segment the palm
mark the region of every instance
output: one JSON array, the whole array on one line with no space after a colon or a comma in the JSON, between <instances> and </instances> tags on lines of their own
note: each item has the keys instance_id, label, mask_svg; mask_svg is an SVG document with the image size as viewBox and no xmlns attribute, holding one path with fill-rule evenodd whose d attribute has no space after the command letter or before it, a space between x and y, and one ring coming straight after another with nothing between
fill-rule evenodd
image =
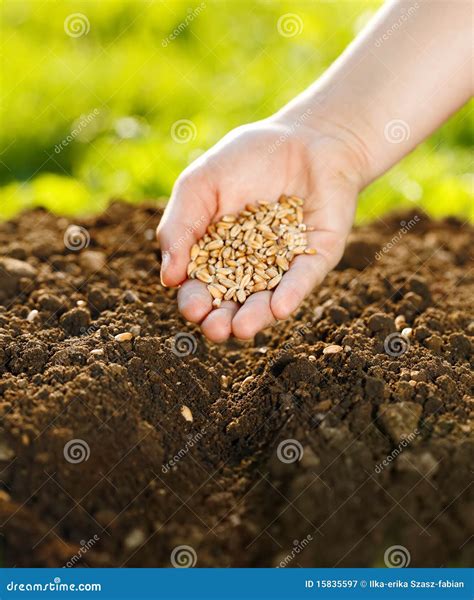
<instances>
[{"instance_id":1,"label":"palm","mask_svg":"<svg viewBox=\"0 0 474 600\"><path fill-rule=\"evenodd\" d=\"M190 226L190 216L201 216L202 228L197 228L195 237L199 238L208 222L225 214L239 212L246 204L261 200L276 201L282 193L293 194L305 198L305 221L313 230L308 236L309 245L317 249L317 256L298 256L274 292L259 292L250 296L241 308L232 302L223 303L219 309L211 311L211 299L204 285L195 280L184 282L179 293L180 310L188 320L200 322L204 333L215 341L223 341L233 332L237 337L247 339L277 319L286 318L339 260L352 223L356 195L353 183L344 177L345 161L343 143L333 138L319 137L315 142L315 134L300 128L295 132L265 122L240 128L224 138L191 168L190 174L183 178L174 191L170 207L160 227L160 234L171 220L176 220L176 208L173 204L186 197L190 208L193 196L193 210L187 210L187 221ZM189 254L189 245L183 254L179 268L185 267Z\"/></svg>"}]
</instances>

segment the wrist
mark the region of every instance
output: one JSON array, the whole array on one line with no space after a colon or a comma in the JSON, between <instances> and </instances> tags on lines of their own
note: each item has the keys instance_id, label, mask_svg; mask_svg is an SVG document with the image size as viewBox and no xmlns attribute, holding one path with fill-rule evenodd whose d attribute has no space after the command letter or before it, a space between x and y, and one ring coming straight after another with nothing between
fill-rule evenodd
<instances>
[{"instance_id":1,"label":"wrist","mask_svg":"<svg viewBox=\"0 0 474 600\"><path fill-rule=\"evenodd\" d=\"M369 126L362 118L353 116L354 111L336 110L330 107L328 98L313 96L310 100L297 98L270 117L270 121L285 127L289 131L294 133L303 130L316 141L319 137L330 138L339 142L339 147L347 168L347 175L354 180L359 192L363 189L375 178L374 171L375 162L373 158L376 154L374 135Z\"/></svg>"}]
</instances>

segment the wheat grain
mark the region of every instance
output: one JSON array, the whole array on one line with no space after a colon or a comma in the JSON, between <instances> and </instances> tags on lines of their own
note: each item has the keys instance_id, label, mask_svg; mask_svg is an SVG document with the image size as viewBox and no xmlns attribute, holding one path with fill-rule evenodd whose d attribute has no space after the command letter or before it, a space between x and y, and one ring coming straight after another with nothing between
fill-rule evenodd
<instances>
[{"instance_id":1,"label":"wheat grain","mask_svg":"<svg viewBox=\"0 0 474 600\"><path fill-rule=\"evenodd\" d=\"M256 205L248 204L238 215L224 215L216 222L208 226L206 233L191 249L187 273L191 279L197 279L207 284L208 290L213 299L213 307L219 307L223 300L233 300L242 304L250 294L261 291L274 289L280 282L284 274L289 268L294 257L301 254L314 255L316 250L307 246L306 231L314 230L303 223L303 200L295 196L283 196L275 204L261 200Z\"/></svg>"}]
</instances>

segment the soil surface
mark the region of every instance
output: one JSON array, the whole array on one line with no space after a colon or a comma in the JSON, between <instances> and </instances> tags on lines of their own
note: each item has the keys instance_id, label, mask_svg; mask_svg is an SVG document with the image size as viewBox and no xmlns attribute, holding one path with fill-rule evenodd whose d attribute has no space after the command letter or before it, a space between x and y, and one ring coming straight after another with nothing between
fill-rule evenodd
<instances>
[{"instance_id":1,"label":"soil surface","mask_svg":"<svg viewBox=\"0 0 474 600\"><path fill-rule=\"evenodd\" d=\"M176 292L159 285L160 254L153 235L162 212L153 204L135 207L116 202L101 216L74 222L37 210L0 225L0 558L5 566L261 566L384 566L398 545L402 561L413 566L465 566L473 558L473 318L474 274L470 252L474 246L474 230L454 219L434 223L421 213L404 214L354 231L342 262L290 320L257 335L251 344L232 340L222 347L208 342L176 313Z\"/></svg>"}]
</instances>

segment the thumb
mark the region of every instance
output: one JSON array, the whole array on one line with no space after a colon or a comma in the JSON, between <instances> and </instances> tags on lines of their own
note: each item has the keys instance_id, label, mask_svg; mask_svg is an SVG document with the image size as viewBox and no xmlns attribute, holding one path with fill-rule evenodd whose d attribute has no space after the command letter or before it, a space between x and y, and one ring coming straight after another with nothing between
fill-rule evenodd
<instances>
[{"instance_id":1,"label":"thumb","mask_svg":"<svg viewBox=\"0 0 474 600\"><path fill-rule=\"evenodd\" d=\"M162 284L166 286L176 286L180 284L186 279L191 247L203 235L215 212L216 200L205 178L199 172L181 175L176 183L157 230L157 236L162 253L161 278Z\"/></svg>"}]
</instances>

